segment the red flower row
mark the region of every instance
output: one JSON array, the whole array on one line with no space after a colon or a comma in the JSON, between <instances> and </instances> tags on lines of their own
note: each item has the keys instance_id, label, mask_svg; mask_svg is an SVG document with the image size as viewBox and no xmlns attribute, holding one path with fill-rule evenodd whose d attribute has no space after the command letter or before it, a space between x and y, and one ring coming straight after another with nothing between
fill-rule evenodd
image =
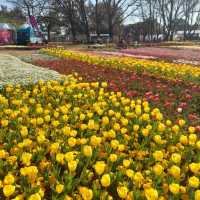
<instances>
[{"instance_id":1,"label":"red flower row","mask_svg":"<svg viewBox=\"0 0 200 200\"><path fill-rule=\"evenodd\" d=\"M199 123L200 119L200 86L193 84L187 84L182 81L178 81L166 80L156 77L146 73L141 74L137 74L133 72L122 71L101 66L91 65L83 62L67 59L63 60L55 60L51 61L41 60L34 61L34 64L49 68L57 71L63 74L68 74L77 73L87 81L107 81L109 84L109 88L115 91L123 91L129 98L138 97L147 99L154 106L159 107L166 116L172 118L179 118L183 117L189 120L191 124L195 124Z\"/></svg>"}]
</instances>

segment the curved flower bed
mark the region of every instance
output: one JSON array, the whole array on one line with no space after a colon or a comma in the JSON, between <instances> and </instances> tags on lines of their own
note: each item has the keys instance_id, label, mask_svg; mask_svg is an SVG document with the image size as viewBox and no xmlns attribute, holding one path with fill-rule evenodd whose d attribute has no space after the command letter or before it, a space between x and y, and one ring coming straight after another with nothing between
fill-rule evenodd
<instances>
[{"instance_id":1,"label":"curved flower bed","mask_svg":"<svg viewBox=\"0 0 200 200\"><path fill-rule=\"evenodd\" d=\"M198 129L187 125L183 119L179 119L176 123L165 119L158 108L151 108L147 101L137 100L131 100L122 96L121 92L106 92L107 83L94 82L90 83L77 81L74 77L61 81L50 81L46 82L40 81L36 84L24 87L8 85L3 90L0 96L0 190L0 199L26 199L30 200L53 199L69 200L74 199L90 200L95 199L115 199L138 200L191 199L200 200L199 180L200 176L200 142L198 134Z\"/></svg>"},{"instance_id":2,"label":"curved flower bed","mask_svg":"<svg viewBox=\"0 0 200 200\"><path fill-rule=\"evenodd\" d=\"M194 67L190 65L182 64L167 63L167 62L138 59L127 57L105 57L97 55L90 55L85 53L65 50L64 49L54 48L48 48L40 50L45 53L63 58L69 58L82 61L87 62L90 64L95 64L112 67L113 68L131 71L142 72L146 71L147 72L153 74L157 76L166 78L171 79L180 79L182 80L194 82L200 84L200 68L198 67Z\"/></svg>"}]
</instances>

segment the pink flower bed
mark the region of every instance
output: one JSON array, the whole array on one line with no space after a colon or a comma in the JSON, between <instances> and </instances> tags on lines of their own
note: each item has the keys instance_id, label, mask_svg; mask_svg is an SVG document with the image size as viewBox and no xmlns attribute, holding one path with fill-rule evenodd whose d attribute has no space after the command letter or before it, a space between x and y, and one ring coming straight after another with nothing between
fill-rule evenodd
<instances>
[{"instance_id":1,"label":"pink flower bed","mask_svg":"<svg viewBox=\"0 0 200 200\"><path fill-rule=\"evenodd\" d=\"M122 53L133 55L150 56L164 59L175 60L182 59L180 60L193 61L200 61L200 50L196 49L173 49L167 48L149 47L144 47L146 48L128 49L124 49L119 52Z\"/></svg>"},{"instance_id":2,"label":"pink flower bed","mask_svg":"<svg viewBox=\"0 0 200 200\"><path fill-rule=\"evenodd\" d=\"M119 52L103 51L93 51L88 53L96 54L100 54L106 56L118 56L122 57L120 56L132 57L142 59L155 59L158 57L150 56L142 55L132 54L123 52Z\"/></svg>"}]
</instances>

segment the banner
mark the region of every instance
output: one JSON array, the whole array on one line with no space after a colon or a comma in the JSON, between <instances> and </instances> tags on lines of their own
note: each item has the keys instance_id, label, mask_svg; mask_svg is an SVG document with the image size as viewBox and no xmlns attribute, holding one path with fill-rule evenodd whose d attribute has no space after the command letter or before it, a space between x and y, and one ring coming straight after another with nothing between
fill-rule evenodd
<instances>
[{"instance_id":1,"label":"banner","mask_svg":"<svg viewBox=\"0 0 200 200\"><path fill-rule=\"evenodd\" d=\"M39 33L40 37L42 37L42 34L40 30L39 31L39 27L35 17L34 16L30 16L30 19L29 20L32 27Z\"/></svg>"}]
</instances>

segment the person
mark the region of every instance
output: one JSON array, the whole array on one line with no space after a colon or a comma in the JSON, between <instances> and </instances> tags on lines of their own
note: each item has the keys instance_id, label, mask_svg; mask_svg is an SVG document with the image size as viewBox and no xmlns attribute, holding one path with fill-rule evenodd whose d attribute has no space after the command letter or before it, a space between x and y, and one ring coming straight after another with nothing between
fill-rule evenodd
<instances>
[{"instance_id":1,"label":"person","mask_svg":"<svg viewBox=\"0 0 200 200\"><path fill-rule=\"evenodd\" d=\"M119 41L117 46L120 48L127 48L127 43L122 37Z\"/></svg>"}]
</instances>

